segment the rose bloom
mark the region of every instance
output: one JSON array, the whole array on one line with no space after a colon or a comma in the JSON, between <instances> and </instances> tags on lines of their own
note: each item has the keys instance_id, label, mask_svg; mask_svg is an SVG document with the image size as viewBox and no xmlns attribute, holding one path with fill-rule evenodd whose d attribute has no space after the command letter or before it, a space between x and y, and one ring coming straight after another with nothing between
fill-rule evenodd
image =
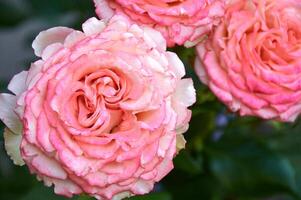
<instances>
[{"instance_id":1,"label":"rose bloom","mask_svg":"<svg viewBox=\"0 0 301 200\"><path fill-rule=\"evenodd\" d=\"M173 47L175 44L180 45L184 45L188 47L194 46L199 41L203 39L205 35L210 31L214 24L218 23L220 18L224 13L224 0L156 0L152 1L146 0L95 0L96 12L100 18L109 19L116 13L123 14L129 17L136 23L154 28L162 33L166 40L169 47Z\"/></svg>"},{"instance_id":2,"label":"rose bloom","mask_svg":"<svg viewBox=\"0 0 301 200\"><path fill-rule=\"evenodd\" d=\"M100 199L112 199L117 200L129 196L148 193L153 189L154 183L159 181L172 170L174 155L186 144L182 134L187 130L191 112L186 108L195 102L195 93L191 79L180 79L185 75L184 66L175 53L166 51L166 43L160 33L148 28L142 28L117 15L107 24L93 17L83 24L83 32L63 27L57 27L41 32L32 44L36 55L42 58L31 65L29 71L24 71L14 77L7 88L15 94L0 94L0 117L7 127L5 131L5 145L8 153L17 164L26 164L33 173L48 186L54 185L55 193L69 197L75 194L85 193Z\"/></svg>"},{"instance_id":3,"label":"rose bloom","mask_svg":"<svg viewBox=\"0 0 301 200\"><path fill-rule=\"evenodd\" d=\"M195 64L195 69L202 82L208 85L215 95L234 112L239 112L242 116L246 115L257 116L266 119L274 119L282 121L294 121L301 111L301 28L301 2L296 0L251 0L249 1L231 1L227 7L225 17L220 25L216 28L211 36L206 42L202 43L197 46L198 57Z\"/></svg>"}]
</instances>

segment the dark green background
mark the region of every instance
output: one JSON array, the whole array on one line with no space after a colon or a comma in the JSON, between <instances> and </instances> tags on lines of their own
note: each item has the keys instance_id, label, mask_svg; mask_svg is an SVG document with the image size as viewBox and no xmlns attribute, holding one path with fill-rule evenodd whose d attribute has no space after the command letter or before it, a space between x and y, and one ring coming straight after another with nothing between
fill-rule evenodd
<instances>
[{"instance_id":1,"label":"dark green background","mask_svg":"<svg viewBox=\"0 0 301 200\"><path fill-rule=\"evenodd\" d=\"M230 113L211 93L208 89L199 82L193 72L194 50L177 47L170 50L177 52L185 64L188 76L193 78L197 92L197 103L192 107L193 113L190 129L185 135L188 142L186 149L181 151L175 160L175 169L163 180L157 184L153 193L140 197L130 198L140 200L181 200L185 199L216 200L244 200L259 199L280 200L301 199L301 124L299 119L293 124L288 124L271 121L266 121L249 117L242 118ZM44 29L59 25L64 25L79 29L82 22L94 15L94 9L91 0L0 0L0 32L13 30L23 24L38 20L42 22ZM44 187L42 183L37 181L34 176L30 175L26 167L15 167L6 155L3 146L3 137L0 141L0 200L62 200L66 198L54 195L52 188ZM34 37L41 31L39 26L36 30L25 36L23 45L30 46ZM1 86L1 92L5 91L8 79L2 75ZM30 62L34 60L33 51L29 49L32 53L32 57L25 59L22 66L29 66ZM81 200L87 200L92 198L81 196L72 199ZM0 60L0 69L5 70L6 66L2 65ZM11 60L19 55L10 55ZM20 71L7 71L7 73L16 73ZM17 45L9 48L19 48ZM70 16L67 20L65 16Z\"/></svg>"}]
</instances>

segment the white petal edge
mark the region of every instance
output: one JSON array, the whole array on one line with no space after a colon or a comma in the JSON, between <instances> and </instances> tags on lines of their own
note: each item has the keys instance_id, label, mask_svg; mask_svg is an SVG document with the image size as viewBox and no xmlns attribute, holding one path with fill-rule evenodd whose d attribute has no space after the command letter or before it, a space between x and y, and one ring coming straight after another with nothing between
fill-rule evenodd
<instances>
[{"instance_id":1,"label":"white petal edge","mask_svg":"<svg viewBox=\"0 0 301 200\"><path fill-rule=\"evenodd\" d=\"M132 196L134 196L129 192L123 192L118 194L117 194L112 197L112 200L120 200L131 197Z\"/></svg>"},{"instance_id":2,"label":"white petal edge","mask_svg":"<svg viewBox=\"0 0 301 200\"><path fill-rule=\"evenodd\" d=\"M44 61L43 60L39 60L33 63L31 63L30 70L29 68L28 75L26 80L26 84L28 88L26 89L31 89L36 82L37 82L41 75L41 73L43 70Z\"/></svg>"},{"instance_id":3,"label":"white petal edge","mask_svg":"<svg viewBox=\"0 0 301 200\"><path fill-rule=\"evenodd\" d=\"M96 19L98 18L93 17L87 20L87 21L83 23L82 28L85 34L88 36L99 33L106 27L106 25L103 21Z\"/></svg>"},{"instance_id":4,"label":"white petal edge","mask_svg":"<svg viewBox=\"0 0 301 200\"><path fill-rule=\"evenodd\" d=\"M176 131L177 135L180 135L186 132L187 132L187 131L189 128L189 123L186 123L186 124L179 127L177 127Z\"/></svg>"},{"instance_id":5,"label":"white petal edge","mask_svg":"<svg viewBox=\"0 0 301 200\"><path fill-rule=\"evenodd\" d=\"M26 89L26 81L28 73L28 71L23 71L19 73L14 76L10 82L8 86L8 89L16 95L19 95L23 93Z\"/></svg>"},{"instance_id":6,"label":"white petal edge","mask_svg":"<svg viewBox=\"0 0 301 200\"><path fill-rule=\"evenodd\" d=\"M73 32L69 34L66 38L64 42L64 46L68 48L72 47L75 44L81 40L85 38L85 34L83 32L79 31L73 31Z\"/></svg>"},{"instance_id":7,"label":"white petal edge","mask_svg":"<svg viewBox=\"0 0 301 200\"><path fill-rule=\"evenodd\" d=\"M172 52L166 52L166 55L169 62L169 65L171 69L179 79L183 77L184 75L185 77L185 69L184 65L180 59L177 55L178 54L176 54Z\"/></svg>"},{"instance_id":8,"label":"white petal edge","mask_svg":"<svg viewBox=\"0 0 301 200\"><path fill-rule=\"evenodd\" d=\"M194 68L197 75L203 84L208 85L209 82L207 76L206 72L200 60L198 59L200 58L196 58L195 61Z\"/></svg>"},{"instance_id":9,"label":"white petal edge","mask_svg":"<svg viewBox=\"0 0 301 200\"><path fill-rule=\"evenodd\" d=\"M133 193L138 194L144 194L148 193L153 189L154 185L151 183L145 180L139 179L132 187L132 189L131 189Z\"/></svg>"},{"instance_id":10,"label":"white petal edge","mask_svg":"<svg viewBox=\"0 0 301 200\"><path fill-rule=\"evenodd\" d=\"M46 47L54 43L61 43L63 44L66 37L72 32L73 32L73 29L65 27L56 27L40 32L33 42L32 45L33 48L36 55L40 57L41 57L42 53Z\"/></svg>"},{"instance_id":11,"label":"white petal edge","mask_svg":"<svg viewBox=\"0 0 301 200\"><path fill-rule=\"evenodd\" d=\"M48 45L43 51L41 57L42 55L42 60L46 61L49 58L61 49L63 48L63 44L61 43L55 43Z\"/></svg>"},{"instance_id":12,"label":"white petal edge","mask_svg":"<svg viewBox=\"0 0 301 200\"><path fill-rule=\"evenodd\" d=\"M17 98L16 96L9 94L0 93L0 118L3 122L13 133L17 134L21 134L22 132L22 124L20 120L14 110L16 106Z\"/></svg>"},{"instance_id":13,"label":"white petal edge","mask_svg":"<svg viewBox=\"0 0 301 200\"><path fill-rule=\"evenodd\" d=\"M144 33L144 37L145 41L149 43L152 47L153 45L150 44L150 41L154 42L155 46L156 47L162 51L165 51L167 46L166 41L160 32L155 30L155 29L145 26L143 28Z\"/></svg>"},{"instance_id":14,"label":"white petal edge","mask_svg":"<svg viewBox=\"0 0 301 200\"><path fill-rule=\"evenodd\" d=\"M114 13L114 12L110 7L108 4L108 1L104 0L94 0L95 5L96 9L96 12L99 17L105 20L108 20L113 17Z\"/></svg>"},{"instance_id":15,"label":"white petal edge","mask_svg":"<svg viewBox=\"0 0 301 200\"><path fill-rule=\"evenodd\" d=\"M21 166L25 164L21 156L20 150L20 146L22 138L22 135L17 135L12 132L7 128L5 128L4 131L4 136L5 148L7 153L13 161L15 165L19 165Z\"/></svg>"},{"instance_id":16,"label":"white petal edge","mask_svg":"<svg viewBox=\"0 0 301 200\"><path fill-rule=\"evenodd\" d=\"M74 195L79 194L80 194L83 192L81 188L70 180L62 180L45 176L40 176L38 175L36 180L43 181L45 186L50 187L53 185L54 185L54 193L60 195L66 196L70 198Z\"/></svg>"},{"instance_id":17,"label":"white petal edge","mask_svg":"<svg viewBox=\"0 0 301 200\"><path fill-rule=\"evenodd\" d=\"M176 103L181 103L187 107L193 105L196 101L196 92L194 88L192 79L190 78L185 78L187 79L183 79L178 82L176 90L173 96L173 101Z\"/></svg>"}]
</instances>

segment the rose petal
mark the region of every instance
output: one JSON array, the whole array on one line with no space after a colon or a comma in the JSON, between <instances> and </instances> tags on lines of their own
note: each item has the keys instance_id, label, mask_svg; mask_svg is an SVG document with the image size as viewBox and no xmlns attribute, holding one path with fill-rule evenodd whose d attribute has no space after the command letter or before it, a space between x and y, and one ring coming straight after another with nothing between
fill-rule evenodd
<instances>
[{"instance_id":1,"label":"rose petal","mask_svg":"<svg viewBox=\"0 0 301 200\"><path fill-rule=\"evenodd\" d=\"M152 184L148 182L143 180L140 180L138 181L133 185L132 190L135 194L142 194L140 195L150 192L153 188L153 184Z\"/></svg>"},{"instance_id":2,"label":"rose petal","mask_svg":"<svg viewBox=\"0 0 301 200\"><path fill-rule=\"evenodd\" d=\"M124 192L117 194L112 197L112 200L120 200L131 197L133 195L129 192Z\"/></svg>"},{"instance_id":3,"label":"rose petal","mask_svg":"<svg viewBox=\"0 0 301 200\"><path fill-rule=\"evenodd\" d=\"M87 36L93 35L101 32L105 27L105 23L103 21L99 20L94 17L89 19L82 25L82 28L84 32Z\"/></svg>"},{"instance_id":4,"label":"rose petal","mask_svg":"<svg viewBox=\"0 0 301 200\"><path fill-rule=\"evenodd\" d=\"M83 32L79 31L74 31L70 33L66 38L64 42L64 46L69 48L73 46L75 44L81 40L85 38L85 34Z\"/></svg>"},{"instance_id":5,"label":"rose petal","mask_svg":"<svg viewBox=\"0 0 301 200\"><path fill-rule=\"evenodd\" d=\"M26 89L26 81L28 73L28 71L23 71L13 77L8 86L8 89L16 95L18 96L19 95L25 91Z\"/></svg>"},{"instance_id":6,"label":"rose petal","mask_svg":"<svg viewBox=\"0 0 301 200\"><path fill-rule=\"evenodd\" d=\"M149 41L149 45L159 49L159 50L164 51L166 50L166 41L160 32L155 30L155 29L145 26L144 28L143 26L144 35L145 33L144 38L147 42ZM150 41L151 41L155 44L152 44Z\"/></svg>"},{"instance_id":7,"label":"rose petal","mask_svg":"<svg viewBox=\"0 0 301 200\"><path fill-rule=\"evenodd\" d=\"M175 53L171 52L167 52L166 55L168 59L169 63L169 65L171 69L179 79L183 77L185 74L185 69L184 65L180 59Z\"/></svg>"},{"instance_id":8,"label":"rose petal","mask_svg":"<svg viewBox=\"0 0 301 200\"><path fill-rule=\"evenodd\" d=\"M40 57L42 56L42 53L46 47L54 43L59 43L63 44L65 38L74 30L66 27L56 27L54 28L53 28L40 32L33 42L32 46L36 55Z\"/></svg>"},{"instance_id":9,"label":"rose petal","mask_svg":"<svg viewBox=\"0 0 301 200\"><path fill-rule=\"evenodd\" d=\"M96 6L96 12L100 18L105 19L109 19L114 15L114 11L108 6L108 2L105 0L94 0L94 2ZM98 9L101 8L103 9Z\"/></svg>"},{"instance_id":10,"label":"rose petal","mask_svg":"<svg viewBox=\"0 0 301 200\"><path fill-rule=\"evenodd\" d=\"M174 102L183 104L186 107L191 106L196 100L196 93L194 88L192 79L183 79L179 81L177 85L176 90L173 96L173 100Z\"/></svg>"},{"instance_id":11,"label":"rose petal","mask_svg":"<svg viewBox=\"0 0 301 200\"><path fill-rule=\"evenodd\" d=\"M63 44L61 43L54 43L49 45L43 50L43 51L41 56L43 60L47 60L49 58L54 54L59 51L59 50L63 48Z\"/></svg>"},{"instance_id":12,"label":"rose petal","mask_svg":"<svg viewBox=\"0 0 301 200\"><path fill-rule=\"evenodd\" d=\"M62 180L67 178L67 174L57 161L56 161L53 159L51 159L42 154L39 154L39 155L33 158L31 162L31 165L41 173L46 176L57 179L62 179Z\"/></svg>"},{"instance_id":13,"label":"rose petal","mask_svg":"<svg viewBox=\"0 0 301 200\"><path fill-rule=\"evenodd\" d=\"M195 71L199 78L202 82L203 84L208 85L208 80L205 69L198 58L197 59L196 57L194 66Z\"/></svg>"},{"instance_id":14,"label":"rose petal","mask_svg":"<svg viewBox=\"0 0 301 200\"><path fill-rule=\"evenodd\" d=\"M9 129L5 128L4 131L4 135L5 149L7 153L13 161L15 165L19 165L21 166L25 164L21 156L20 150L20 146L22 138L22 136L21 135L17 135L10 131Z\"/></svg>"},{"instance_id":15,"label":"rose petal","mask_svg":"<svg viewBox=\"0 0 301 200\"><path fill-rule=\"evenodd\" d=\"M1 95L0 93L0 118L4 123L13 133L17 134L21 134L22 132L22 124L20 121L20 120L14 111L14 110L16 106L17 97L9 94L6 94L2 93Z\"/></svg>"}]
</instances>

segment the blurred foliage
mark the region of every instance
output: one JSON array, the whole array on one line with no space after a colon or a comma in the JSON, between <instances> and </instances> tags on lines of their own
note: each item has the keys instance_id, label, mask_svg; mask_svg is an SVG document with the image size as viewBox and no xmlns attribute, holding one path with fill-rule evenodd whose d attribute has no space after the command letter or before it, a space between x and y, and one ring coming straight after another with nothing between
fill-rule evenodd
<instances>
[{"instance_id":1,"label":"blurred foliage","mask_svg":"<svg viewBox=\"0 0 301 200\"><path fill-rule=\"evenodd\" d=\"M1 27L6 27L15 26L25 21L30 19L43 18L49 22L54 21L60 16L69 13L75 13L77 17L76 16L76 20L79 24L74 24L75 27L81 23L85 19L87 19L87 16L93 16L93 2L84 0L66 0L62 1L58 0L43 0L43 3L39 0L0 0L0 23Z\"/></svg>"},{"instance_id":2,"label":"blurred foliage","mask_svg":"<svg viewBox=\"0 0 301 200\"><path fill-rule=\"evenodd\" d=\"M166 178L156 185L154 192L148 195L129 198L133 200L176 200L191 199L214 200L240 200L265 199L286 200L301 199L301 125L300 120L293 124L288 124L271 121L265 121L250 117L239 117L234 114L229 113L207 88L199 82L193 71L193 63L195 55L194 50L177 47L170 50L178 54L186 66L187 76L193 78L197 92L197 103L192 107L193 115L189 131L185 135L187 142L187 148L181 152L175 159L175 168ZM58 23L59 16L69 13L74 13L71 27L80 28L81 23L90 16L93 16L94 9L91 0L43 0L0 0L0 28L7 30L14 28L31 19L40 19L45 21L49 24ZM26 167L15 167L4 152L3 137L0 141L0 199L25 200L62 200L66 198L54 195L52 188L44 187L42 183L37 181L35 177L31 175ZM72 197L73 200L84 200L93 199L85 196ZM6 82L0 82L1 91L5 91Z\"/></svg>"}]
</instances>

